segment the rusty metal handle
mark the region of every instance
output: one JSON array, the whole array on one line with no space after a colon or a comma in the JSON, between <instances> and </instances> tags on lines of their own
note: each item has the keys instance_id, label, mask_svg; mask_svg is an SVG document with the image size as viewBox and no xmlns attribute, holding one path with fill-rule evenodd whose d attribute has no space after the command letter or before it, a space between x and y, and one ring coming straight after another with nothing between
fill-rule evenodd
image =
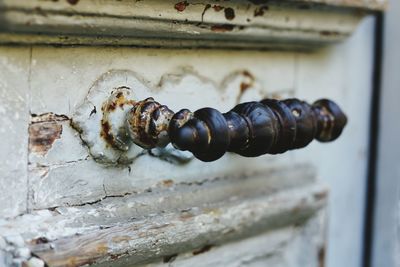
<instances>
[{"instance_id":1,"label":"rusty metal handle","mask_svg":"<svg viewBox=\"0 0 400 267\"><path fill-rule=\"evenodd\" d=\"M226 114L212 108L203 108L193 112L183 109L175 113L166 106L158 103L152 98L148 98L135 103L133 108L128 112L126 120L129 135L133 142L142 147L149 149L157 147L163 147L171 142L175 148L192 152L196 158L208 162L217 160L224 155L227 151L232 152L248 157L254 157L266 154L276 154L307 146L314 138L322 142L332 141L339 137L347 122L347 118L340 108L332 101L325 99L319 100L311 105L297 99L288 99L281 101L270 99L265 99L259 102L250 102L239 104Z\"/></svg>"}]
</instances>

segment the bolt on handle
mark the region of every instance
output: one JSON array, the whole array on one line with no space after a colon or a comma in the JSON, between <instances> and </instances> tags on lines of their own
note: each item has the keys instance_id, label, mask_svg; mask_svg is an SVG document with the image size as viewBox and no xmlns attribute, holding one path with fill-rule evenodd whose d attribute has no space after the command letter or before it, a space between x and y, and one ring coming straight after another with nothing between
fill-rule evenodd
<instances>
[{"instance_id":1,"label":"bolt on handle","mask_svg":"<svg viewBox=\"0 0 400 267\"><path fill-rule=\"evenodd\" d=\"M277 154L307 146L314 138L321 142L327 142L332 141L339 137L347 122L346 116L335 102L325 99L319 100L310 105L303 101L294 98L283 100L265 99L259 102L248 102L239 104L228 112L222 113L215 109L206 107L193 112L187 109L183 109L175 113L166 106L158 103L152 98L148 98L142 101L136 102L133 108L128 112L126 120L129 135L134 143L144 148L165 147L170 141L175 148L192 152L196 158L206 162L214 161L220 158L228 151L247 157L254 157L266 154Z\"/></svg>"}]
</instances>

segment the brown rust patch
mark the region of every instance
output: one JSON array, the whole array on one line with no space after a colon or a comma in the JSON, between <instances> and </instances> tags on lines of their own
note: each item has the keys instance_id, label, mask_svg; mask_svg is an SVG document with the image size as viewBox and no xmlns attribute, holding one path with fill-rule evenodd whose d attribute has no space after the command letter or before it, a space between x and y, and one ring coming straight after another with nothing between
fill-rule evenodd
<instances>
[{"instance_id":1,"label":"brown rust patch","mask_svg":"<svg viewBox=\"0 0 400 267\"><path fill-rule=\"evenodd\" d=\"M114 142L114 138L112 134L110 133L111 127L108 121L104 120L101 120L101 129L100 136L104 139L105 139L108 144L113 144Z\"/></svg>"},{"instance_id":2,"label":"brown rust patch","mask_svg":"<svg viewBox=\"0 0 400 267\"><path fill-rule=\"evenodd\" d=\"M243 82L242 82L240 86L240 95L242 95L245 91L251 87L251 84Z\"/></svg>"},{"instance_id":3,"label":"brown rust patch","mask_svg":"<svg viewBox=\"0 0 400 267\"><path fill-rule=\"evenodd\" d=\"M194 217L194 214L188 211L182 211L180 217L179 217L181 221L186 221Z\"/></svg>"},{"instance_id":4,"label":"brown rust patch","mask_svg":"<svg viewBox=\"0 0 400 267\"><path fill-rule=\"evenodd\" d=\"M235 26L230 24L218 24L220 25L215 25L211 26L211 30L214 32L228 32L233 30Z\"/></svg>"},{"instance_id":5,"label":"brown rust patch","mask_svg":"<svg viewBox=\"0 0 400 267\"><path fill-rule=\"evenodd\" d=\"M30 125L28 130L29 134L29 151L43 156L47 154L47 153L51 148L53 144L56 140L61 138L63 126L56 121L51 122L35 123Z\"/></svg>"},{"instance_id":6,"label":"brown rust patch","mask_svg":"<svg viewBox=\"0 0 400 267\"><path fill-rule=\"evenodd\" d=\"M102 107L102 111L104 112L108 112L113 111L118 107L120 107L122 109L125 104L134 105L135 103L135 101L126 99L123 93L122 92L118 92L113 100L108 102L104 105Z\"/></svg>"},{"instance_id":7,"label":"brown rust patch","mask_svg":"<svg viewBox=\"0 0 400 267\"><path fill-rule=\"evenodd\" d=\"M177 3L176 3L174 7L178 12L183 12L189 4L187 1L182 1Z\"/></svg>"},{"instance_id":8,"label":"brown rust patch","mask_svg":"<svg viewBox=\"0 0 400 267\"><path fill-rule=\"evenodd\" d=\"M220 5L214 5L213 7L214 11L218 12L224 9L224 7Z\"/></svg>"},{"instance_id":9,"label":"brown rust patch","mask_svg":"<svg viewBox=\"0 0 400 267\"><path fill-rule=\"evenodd\" d=\"M206 245L199 249L193 251L192 254L194 255L198 255L209 251L209 250L214 246L209 244L207 245Z\"/></svg>"},{"instance_id":10,"label":"brown rust patch","mask_svg":"<svg viewBox=\"0 0 400 267\"><path fill-rule=\"evenodd\" d=\"M105 254L107 253L109 249L106 243L101 243L97 245L96 248L96 252L101 254Z\"/></svg>"},{"instance_id":11,"label":"brown rust patch","mask_svg":"<svg viewBox=\"0 0 400 267\"><path fill-rule=\"evenodd\" d=\"M239 103L242 96L248 89L254 86L255 77L254 79L254 77L249 71L245 70L242 73L243 76L245 77L246 81L242 81L240 85L240 91L236 100L237 102L238 103Z\"/></svg>"},{"instance_id":12,"label":"brown rust patch","mask_svg":"<svg viewBox=\"0 0 400 267\"><path fill-rule=\"evenodd\" d=\"M253 80L254 82L255 78L249 71L245 70L241 73L245 76L248 77L252 80Z\"/></svg>"},{"instance_id":13,"label":"brown rust patch","mask_svg":"<svg viewBox=\"0 0 400 267\"><path fill-rule=\"evenodd\" d=\"M169 179L167 180L163 180L162 182L164 186L169 187L173 186L174 183L173 180Z\"/></svg>"},{"instance_id":14,"label":"brown rust patch","mask_svg":"<svg viewBox=\"0 0 400 267\"><path fill-rule=\"evenodd\" d=\"M235 13L234 9L230 8L225 8L224 10L225 18L228 20L233 20L235 17Z\"/></svg>"},{"instance_id":15,"label":"brown rust patch","mask_svg":"<svg viewBox=\"0 0 400 267\"><path fill-rule=\"evenodd\" d=\"M261 6L255 9L254 12L254 17L261 16L262 16L266 13L264 12L269 10L269 7L265 5L263 6Z\"/></svg>"},{"instance_id":16,"label":"brown rust patch","mask_svg":"<svg viewBox=\"0 0 400 267\"><path fill-rule=\"evenodd\" d=\"M124 235L122 236L116 236L112 238L112 242L117 243L125 242L129 242L132 238L130 236Z\"/></svg>"}]
</instances>

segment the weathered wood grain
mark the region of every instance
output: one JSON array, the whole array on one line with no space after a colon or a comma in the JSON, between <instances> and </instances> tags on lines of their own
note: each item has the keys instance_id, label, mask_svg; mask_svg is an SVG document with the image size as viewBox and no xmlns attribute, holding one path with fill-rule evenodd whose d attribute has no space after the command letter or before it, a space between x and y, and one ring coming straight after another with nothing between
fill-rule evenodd
<instances>
[{"instance_id":1,"label":"weathered wood grain","mask_svg":"<svg viewBox=\"0 0 400 267\"><path fill-rule=\"evenodd\" d=\"M342 0L284 1L269 2L257 1L232 1L221 3L210 1L177 1L173 0L127 1L78 1L73 6L66 1L40 1L4 0L0 6L0 43L50 44L121 45L176 47L208 47L255 48L259 49L275 47L284 48L309 49L341 41L350 35L365 14L363 10L384 8L384 2L376 0L364 1L360 0L346 1Z\"/></svg>"},{"instance_id":2,"label":"weathered wood grain","mask_svg":"<svg viewBox=\"0 0 400 267\"><path fill-rule=\"evenodd\" d=\"M324 266L324 255L325 248L324 229L324 213L321 213L308 220L305 224L277 229L238 241L228 243L223 246L208 246L204 247L200 250L196 250L181 254L174 254L164 257L162 262L142 265L148 267L159 267L164 266L179 267L190 266L194 267L213 266L238 266L249 267L280 266L297 267L301 266L314 267L319 267Z\"/></svg>"},{"instance_id":3,"label":"weathered wood grain","mask_svg":"<svg viewBox=\"0 0 400 267\"><path fill-rule=\"evenodd\" d=\"M159 258L192 250L196 250L208 245L218 245L262 232L294 224L300 224L315 213L325 202L326 196L325 191L317 187L302 188L285 191L265 197L258 197L221 206L204 206L197 209L186 210L179 213L166 213L153 216L143 220L130 219L132 222L123 223L122 219L118 224L105 229L95 230L89 233L58 239L45 244L33 245L29 246L33 252L51 266L79 266L96 263L119 264L127 263L131 265L155 260Z\"/></svg>"}]
</instances>

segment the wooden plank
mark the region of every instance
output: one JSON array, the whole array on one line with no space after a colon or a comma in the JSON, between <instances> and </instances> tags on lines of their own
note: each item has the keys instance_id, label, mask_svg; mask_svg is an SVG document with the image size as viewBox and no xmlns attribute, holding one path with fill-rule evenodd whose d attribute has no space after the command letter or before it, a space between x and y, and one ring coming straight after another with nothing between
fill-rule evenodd
<instances>
[{"instance_id":1,"label":"wooden plank","mask_svg":"<svg viewBox=\"0 0 400 267\"><path fill-rule=\"evenodd\" d=\"M186 1L178 2L173 0L163 1L158 0L142 1L119 1L99 2L98 0L78 1L73 6L66 1L39 1L5 0L0 6L1 21L0 26L0 43L41 43L107 45L124 45L178 47L196 47L269 48L309 48L338 42L349 36L365 13L353 7L373 8L373 3L362 5L357 1L305 1L308 3L294 1L276 2L260 5L261 1L233 1L216 4L211 1ZM328 4L319 6L314 2ZM332 3L335 8L328 8ZM336 8L338 6L347 7L340 9Z\"/></svg>"},{"instance_id":2,"label":"wooden plank","mask_svg":"<svg viewBox=\"0 0 400 267\"><path fill-rule=\"evenodd\" d=\"M11 219L0 219L0 242L6 240L6 247L0 247L6 254L1 257L8 262L17 260L21 263L28 261L42 261L51 266L81 266L87 264L111 264L118 266L126 264L139 264L161 260L177 254L192 253L197 255L214 246L219 246L268 231L285 228L281 232L286 236L283 241L273 234L266 237L272 249L288 238L293 238L293 228L302 229L301 225L312 217L317 218L315 213L326 205L327 193L326 187L316 182L312 169L306 166L296 166L291 170L283 170L235 180L217 179L213 182L177 184L167 181L160 188L134 195L109 196L99 201L71 207L60 207L48 210L39 210ZM315 234L304 233L304 237L312 239L321 235L323 231L314 228ZM308 260L317 259L310 256Z\"/></svg>"},{"instance_id":3,"label":"wooden plank","mask_svg":"<svg viewBox=\"0 0 400 267\"><path fill-rule=\"evenodd\" d=\"M28 137L27 127L29 120L29 89L30 53L30 48L18 48L0 47L0 132L0 167L0 217L4 217L15 216L26 211L27 207L28 181L27 176L27 161Z\"/></svg>"},{"instance_id":4,"label":"wooden plank","mask_svg":"<svg viewBox=\"0 0 400 267\"><path fill-rule=\"evenodd\" d=\"M304 224L297 226L291 226L278 229L264 233L235 242L231 242L221 246L207 246L200 249L181 254L174 254L163 257L162 262L150 264L142 265L148 267L165 267L167 262L169 267L182 267L189 266L193 267L214 266L242 266L251 267L274 266L296 266L319 267L324 266L325 241L324 234L324 213L322 212L310 219Z\"/></svg>"},{"instance_id":5,"label":"wooden plank","mask_svg":"<svg viewBox=\"0 0 400 267\"><path fill-rule=\"evenodd\" d=\"M265 197L258 197L220 206L212 206L182 211L178 213L165 213L142 220L125 223L121 222L109 228L97 230L87 233L58 239L44 244L33 245L29 246L33 252L50 266L81 266L89 263L120 264L124 263L137 264L156 260L160 258L193 250L198 251L206 246L219 245L266 231L294 224L300 224L304 222L325 204L326 196L326 191L318 187L308 187L284 191Z\"/></svg>"}]
</instances>

